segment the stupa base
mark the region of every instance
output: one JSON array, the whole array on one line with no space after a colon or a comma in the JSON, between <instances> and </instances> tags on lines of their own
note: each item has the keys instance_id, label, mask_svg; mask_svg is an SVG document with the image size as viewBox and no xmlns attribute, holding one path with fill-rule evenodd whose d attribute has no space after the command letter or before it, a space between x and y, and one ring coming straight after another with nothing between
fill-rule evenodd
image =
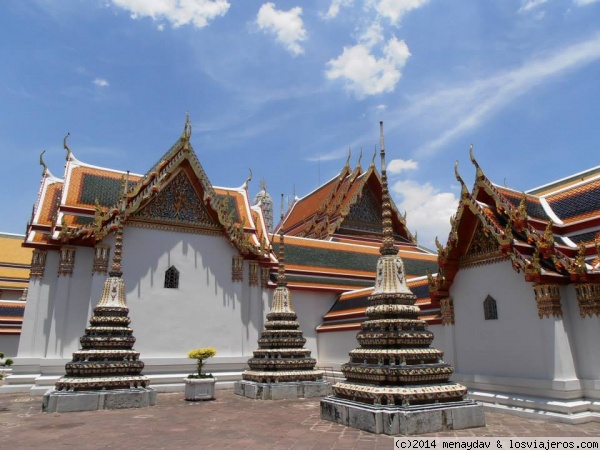
<instances>
[{"instance_id":1,"label":"stupa base","mask_svg":"<svg viewBox=\"0 0 600 450\"><path fill-rule=\"evenodd\" d=\"M243 380L234 383L234 391L236 395L244 396L252 399L269 400L321 397L328 396L331 392L331 385L327 382L323 380L319 381L305 381L293 382L271 383L261 383Z\"/></svg>"},{"instance_id":2,"label":"stupa base","mask_svg":"<svg viewBox=\"0 0 600 450\"><path fill-rule=\"evenodd\" d=\"M351 427L377 434L398 435L413 435L486 426L483 408L480 404L472 400L417 406L376 406L333 397L326 397L320 401L321 413L321 419L327 420Z\"/></svg>"},{"instance_id":3,"label":"stupa base","mask_svg":"<svg viewBox=\"0 0 600 450\"><path fill-rule=\"evenodd\" d=\"M85 411L91 411L107 409L117 409L140 408L156 405L156 390L149 388L132 388L130 389L104 390L92 391L62 391L50 390L43 396L42 411L47 412L60 412L58 413Z\"/></svg>"}]
</instances>

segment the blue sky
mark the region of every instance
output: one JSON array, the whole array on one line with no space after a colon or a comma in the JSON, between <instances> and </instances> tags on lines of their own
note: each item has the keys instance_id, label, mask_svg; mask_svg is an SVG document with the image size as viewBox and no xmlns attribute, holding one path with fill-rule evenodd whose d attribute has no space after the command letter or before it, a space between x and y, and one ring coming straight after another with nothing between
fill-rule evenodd
<instances>
[{"instance_id":1,"label":"blue sky","mask_svg":"<svg viewBox=\"0 0 600 450\"><path fill-rule=\"evenodd\" d=\"M455 160L467 185L472 186L474 171L467 153L472 142L477 160L491 180L522 191L597 165L600 136L600 0L337 0L305 1L147 0L27 0L0 2L0 146L2 178L0 232L23 233L37 195L41 174L38 155L46 149L45 160L54 175L63 175L65 153L61 139L70 131L70 147L80 161L144 174L180 136L187 110L193 123L192 144L214 186L240 186L252 168L251 196L255 195L263 178L279 212L279 194L303 196L341 171L350 147L354 166L363 147L362 165L367 168L379 136L379 119L384 121L388 165L393 196L400 210L408 212L408 225L422 244L431 247L437 234L444 243L460 190L453 173Z\"/></svg>"}]
</instances>

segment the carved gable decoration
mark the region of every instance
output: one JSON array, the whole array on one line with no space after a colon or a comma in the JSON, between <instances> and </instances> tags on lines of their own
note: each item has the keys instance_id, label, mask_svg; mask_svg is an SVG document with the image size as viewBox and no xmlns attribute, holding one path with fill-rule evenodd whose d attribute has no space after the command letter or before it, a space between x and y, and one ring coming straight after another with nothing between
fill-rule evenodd
<instances>
[{"instance_id":1,"label":"carved gable decoration","mask_svg":"<svg viewBox=\"0 0 600 450\"><path fill-rule=\"evenodd\" d=\"M461 266L478 264L480 263L496 261L501 255L498 247L498 243L494 236L485 232L480 222L478 224L467 251L460 261Z\"/></svg>"},{"instance_id":2,"label":"carved gable decoration","mask_svg":"<svg viewBox=\"0 0 600 450\"><path fill-rule=\"evenodd\" d=\"M369 188L365 186L362 191L362 195L358 200L351 208L342 225L343 228L364 231L371 231L379 233L382 229L382 216L381 207L375 196Z\"/></svg>"},{"instance_id":3,"label":"carved gable decoration","mask_svg":"<svg viewBox=\"0 0 600 450\"><path fill-rule=\"evenodd\" d=\"M181 170L148 204L139 211L133 215L133 219L140 219L144 221L159 222L175 225L196 226L207 229L217 230L221 228L211 217L186 174Z\"/></svg>"}]
</instances>

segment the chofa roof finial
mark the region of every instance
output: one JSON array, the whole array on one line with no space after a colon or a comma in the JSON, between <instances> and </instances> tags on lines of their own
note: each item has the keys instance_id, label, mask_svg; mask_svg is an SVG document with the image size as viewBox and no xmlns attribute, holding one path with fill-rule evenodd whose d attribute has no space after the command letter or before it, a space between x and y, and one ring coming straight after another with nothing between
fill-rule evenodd
<instances>
[{"instance_id":1,"label":"chofa roof finial","mask_svg":"<svg viewBox=\"0 0 600 450\"><path fill-rule=\"evenodd\" d=\"M39 159L39 163L43 168L43 170L42 175L46 175L48 171L48 168L45 162L44 161L43 156L46 151L47 150L43 150L40 155Z\"/></svg>"},{"instance_id":2,"label":"chofa roof finial","mask_svg":"<svg viewBox=\"0 0 600 450\"><path fill-rule=\"evenodd\" d=\"M72 153L67 143L67 139L70 137L70 133L69 131L65 137L64 136L63 142L63 146L66 151L67 151L66 160L68 161L71 159Z\"/></svg>"},{"instance_id":3,"label":"chofa roof finial","mask_svg":"<svg viewBox=\"0 0 600 450\"><path fill-rule=\"evenodd\" d=\"M186 120L184 126L184 127L181 138L185 140L189 141L190 138L192 133L192 126L191 122L189 118L189 112L186 112Z\"/></svg>"}]
</instances>

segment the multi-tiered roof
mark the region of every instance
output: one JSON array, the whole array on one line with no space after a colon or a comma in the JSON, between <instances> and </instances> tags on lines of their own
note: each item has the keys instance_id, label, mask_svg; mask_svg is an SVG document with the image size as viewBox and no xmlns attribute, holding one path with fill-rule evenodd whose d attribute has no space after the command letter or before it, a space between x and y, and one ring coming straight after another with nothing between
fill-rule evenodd
<instances>
[{"instance_id":1,"label":"multi-tiered roof","mask_svg":"<svg viewBox=\"0 0 600 450\"><path fill-rule=\"evenodd\" d=\"M458 172L456 176L463 187L457 213L452 219L452 227L445 247L438 243L439 275L430 279L430 288L435 299L448 298L448 292L460 267L464 267L504 260L510 261L515 271L523 273L525 281L537 283L537 285L563 285L573 283L579 288L597 286L600 281L600 205L598 198L600 191L600 166L525 192L520 192L491 182L476 161L471 148L470 157L476 169L476 177L473 189L469 191ZM581 315L600 315L600 293L591 296L597 299L586 305L586 295L581 295ZM542 303L538 303L540 316L562 314L557 303L546 311Z\"/></svg>"}]
</instances>

